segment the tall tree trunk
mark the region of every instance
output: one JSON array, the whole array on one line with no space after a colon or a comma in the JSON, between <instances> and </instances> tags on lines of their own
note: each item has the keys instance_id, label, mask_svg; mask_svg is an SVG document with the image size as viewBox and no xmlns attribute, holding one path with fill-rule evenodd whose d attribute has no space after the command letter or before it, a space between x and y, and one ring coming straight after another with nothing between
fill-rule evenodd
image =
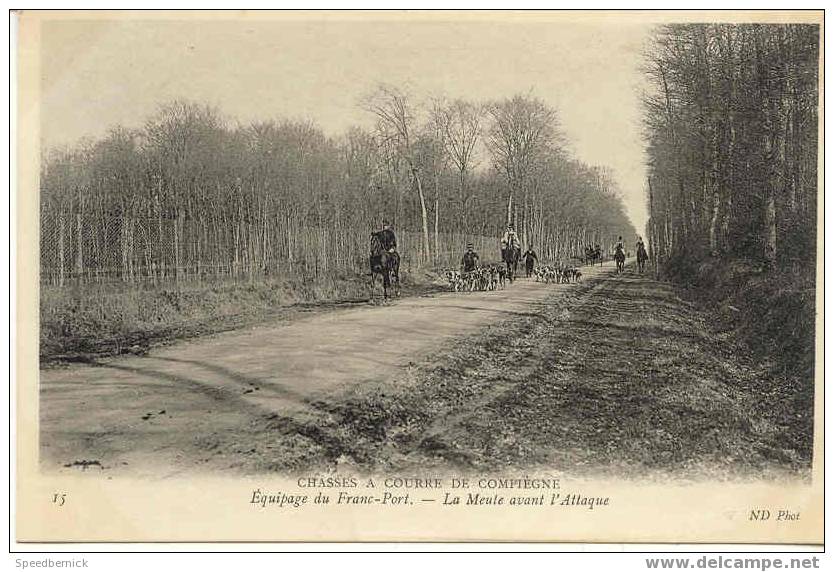
<instances>
[{"instance_id":1,"label":"tall tree trunk","mask_svg":"<svg viewBox=\"0 0 834 572\"><path fill-rule=\"evenodd\" d=\"M776 197L773 188L769 186L766 196L765 215L765 257L767 261L771 262L775 261L777 249L777 227L776 204Z\"/></svg>"},{"instance_id":2,"label":"tall tree trunk","mask_svg":"<svg viewBox=\"0 0 834 572\"><path fill-rule=\"evenodd\" d=\"M422 220L422 225L425 260L431 260L431 255L428 220L428 216L425 198L423 190L421 177L416 169L412 169L412 174L416 183L417 187L420 204Z\"/></svg>"},{"instance_id":3,"label":"tall tree trunk","mask_svg":"<svg viewBox=\"0 0 834 572\"><path fill-rule=\"evenodd\" d=\"M82 221L82 215L79 211L76 215L76 239L77 243L76 260L76 273L79 283L84 283L84 267L83 244Z\"/></svg>"},{"instance_id":4,"label":"tall tree trunk","mask_svg":"<svg viewBox=\"0 0 834 572\"><path fill-rule=\"evenodd\" d=\"M721 201L718 184L713 184L712 203L712 211L709 228L709 241L710 253L713 257L718 255L717 228Z\"/></svg>"},{"instance_id":5,"label":"tall tree trunk","mask_svg":"<svg viewBox=\"0 0 834 572\"><path fill-rule=\"evenodd\" d=\"M435 260L435 264L440 262L439 230L439 198L436 197L434 207L434 242Z\"/></svg>"},{"instance_id":6,"label":"tall tree trunk","mask_svg":"<svg viewBox=\"0 0 834 572\"><path fill-rule=\"evenodd\" d=\"M65 252L64 221L63 212L59 210L58 217L58 249L59 271L59 278L58 282L59 286L63 287L65 282Z\"/></svg>"},{"instance_id":7,"label":"tall tree trunk","mask_svg":"<svg viewBox=\"0 0 834 572\"><path fill-rule=\"evenodd\" d=\"M175 212L175 217L173 221L173 239L174 261L174 270L175 282L179 284L181 277L180 238L180 211L179 207L176 207Z\"/></svg>"},{"instance_id":8,"label":"tall tree trunk","mask_svg":"<svg viewBox=\"0 0 834 572\"><path fill-rule=\"evenodd\" d=\"M467 214L468 216L466 189L465 170L461 168L459 179L460 215L461 226L462 232L468 232L469 228Z\"/></svg>"}]
</instances>

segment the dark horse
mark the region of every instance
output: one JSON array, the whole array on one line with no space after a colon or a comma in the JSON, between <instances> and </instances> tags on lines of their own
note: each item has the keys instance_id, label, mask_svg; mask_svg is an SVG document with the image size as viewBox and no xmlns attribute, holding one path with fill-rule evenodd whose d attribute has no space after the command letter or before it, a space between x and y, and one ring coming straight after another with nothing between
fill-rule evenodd
<instances>
[{"instance_id":1,"label":"dark horse","mask_svg":"<svg viewBox=\"0 0 834 572\"><path fill-rule=\"evenodd\" d=\"M623 249L618 248L616 251L615 256L616 265L617 269L617 273L621 273L624 272L624 266L626 257Z\"/></svg>"},{"instance_id":2,"label":"dark horse","mask_svg":"<svg viewBox=\"0 0 834 572\"><path fill-rule=\"evenodd\" d=\"M640 244L637 251L637 258L638 272L643 273L645 269L645 264L648 259L648 255L644 246Z\"/></svg>"},{"instance_id":3,"label":"dark horse","mask_svg":"<svg viewBox=\"0 0 834 572\"><path fill-rule=\"evenodd\" d=\"M383 246L382 231L371 233L370 246L370 254L369 261L372 279L371 286L372 297L375 289L377 276L380 276L382 280L384 298L388 299L388 291L393 282L398 296L399 294L399 274L400 258L397 252L387 252Z\"/></svg>"},{"instance_id":4,"label":"dark horse","mask_svg":"<svg viewBox=\"0 0 834 572\"><path fill-rule=\"evenodd\" d=\"M516 274L521 253L521 248L510 245L508 245L501 250L502 260L506 263L507 269L507 274L510 281L512 283Z\"/></svg>"},{"instance_id":5,"label":"dark horse","mask_svg":"<svg viewBox=\"0 0 834 572\"><path fill-rule=\"evenodd\" d=\"M598 261L601 266L603 262L603 258L600 247L595 248L590 246L585 248L585 263L591 265Z\"/></svg>"}]
</instances>

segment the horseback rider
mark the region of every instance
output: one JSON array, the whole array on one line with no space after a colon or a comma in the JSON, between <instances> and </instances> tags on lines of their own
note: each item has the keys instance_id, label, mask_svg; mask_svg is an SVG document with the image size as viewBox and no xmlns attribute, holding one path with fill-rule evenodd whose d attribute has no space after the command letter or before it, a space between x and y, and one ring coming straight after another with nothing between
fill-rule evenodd
<instances>
[{"instance_id":1,"label":"horseback rider","mask_svg":"<svg viewBox=\"0 0 834 572\"><path fill-rule=\"evenodd\" d=\"M520 250L520 241L514 229L514 225L512 223L508 223L504 234L501 239L501 246L502 250L506 250L508 247Z\"/></svg>"},{"instance_id":2,"label":"horseback rider","mask_svg":"<svg viewBox=\"0 0 834 572\"><path fill-rule=\"evenodd\" d=\"M474 250L474 245L470 243L466 245L466 250L461 261L461 271L465 273L474 271L479 267L480 263L478 254Z\"/></svg>"},{"instance_id":3,"label":"horseback rider","mask_svg":"<svg viewBox=\"0 0 834 572\"><path fill-rule=\"evenodd\" d=\"M622 236L619 236L615 248L615 254L619 254L620 253L625 254L625 251L624 244Z\"/></svg>"},{"instance_id":4,"label":"horseback rider","mask_svg":"<svg viewBox=\"0 0 834 572\"><path fill-rule=\"evenodd\" d=\"M534 250L531 243L528 248L523 255L525 262L526 275L529 278L534 268L535 263L537 263L538 259L537 255Z\"/></svg>"},{"instance_id":5,"label":"horseback rider","mask_svg":"<svg viewBox=\"0 0 834 572\"><path fill-rule=\"evenodd\" d=\"M637 240L636 247L637 267L639 272L642 273L644 270L646 262L649 259L642 237L638 235Z\"/></svg>"},{"instance_id":6,"label":"horseback rider","mask_svg":"<svg viewBox=\"0 0 834 572\"><path fill-rule=\"evenodd\" d=\"M385 251L392 254L397 251L397 245L396 237L391 225L387 220L383 220L382 225L382 229L380 233L381 242Z\"/></svg>"},{"instance_id":7,"label":"horseback rider","mask_svg":"<svg viewBox=\"0 0 834 572\"><path fill-rule=\"evenodd\" d=\"M641 253L641 252L645 252L645 246L643 240L641 236L637 236L636 251L639 257Z\"/></svg>"}]
</instances>

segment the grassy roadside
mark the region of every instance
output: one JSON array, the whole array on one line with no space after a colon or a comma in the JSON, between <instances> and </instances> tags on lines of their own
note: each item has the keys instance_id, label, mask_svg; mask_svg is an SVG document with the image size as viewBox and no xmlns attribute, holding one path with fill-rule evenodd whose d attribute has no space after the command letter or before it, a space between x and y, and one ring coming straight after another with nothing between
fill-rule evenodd
<instances>
[{"instance_id":1,"label":"grassy roadside","mask_svg":"<svg viewBox=\"0 0 834 572\"><path fill-rule=\"evenodd\" d=\"M193 337L241 328L268 320L285 320L314 311L326 311L355 304L366 304L369 300L369 277L352 274L343 274L316 280L307 280L299 278L267 279L254 282L197 283L157 288L137 287L118 284L92 285L64 289L42 288L40 303L40 357L42 367L68 362L85 362L96 358L124 354L144 354L151 347ZM431 271L403 272L401 296L413 296L436 291L442 288L437 275Z\"/></svg>"},{"instance_id":2,"label":"grassy roadside","mask_svg":"<svg viewBox=\"0 0 834 572\"><path fill-rule=\"evenodd\" d=\"M766 362L788 378L813 379L815 351L816 288L815 275L802 267L795 270L779 269L766 270L759 264L743 259L692 261L676 259L662 269L662 276L683 288L684 296L700 306L711 309L717 330L739 339L760 361Z\"/></svg>"}]
</instances>

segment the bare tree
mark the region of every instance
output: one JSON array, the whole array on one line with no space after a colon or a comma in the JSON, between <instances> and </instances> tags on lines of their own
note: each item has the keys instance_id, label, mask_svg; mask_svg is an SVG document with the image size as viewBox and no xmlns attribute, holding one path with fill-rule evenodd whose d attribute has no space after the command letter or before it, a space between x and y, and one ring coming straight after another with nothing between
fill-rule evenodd
<instances>
[{"instance_id":1,"label":"bare tree","mask_svg":"<svg viewBox=\"0 0 834 572\"><path fill-rule=\"evenodd\" d=\"M421 209L424 255L426 259L431 259L428 218L422 175L416 146L418 131L418 119L415 115L415 110L404 92L397 88L389 85L380 85L374 92L364 98L363 107L375 116L381 144L393 149L406 164L418 194Z\"/></svg>"},{"instance_id":2,"label":"bare tree","mask_svg":"<svg viewBox=\"0 0 834 572\"><path fill-rule=\"evenodd\" d=\"M507 202L507 222L512 222L514 218L514 201L522 194L524 232L527 232L526 220L529 208L526 181L533 168L533 164L552 145L559 142L557 113L539 99L531 96L517 96L488 104L486 109L491 121L486 132L486 143L496 167L506 175L509 187Z\"/></svg>"},{"instance_id":3,"label":"bare tree","mask_svg":"<svg viewBox=\"0 0 834 572\"><path fill-rule=\"evenodd\" d=\"M474 156L480 133L480 124L483 111L481 106L463 100L458 99L448 103L436 102L433 110L436 123L443 136L443 143L446 154L458 172L458 190L459 218L463 229L468 228L468 202L469 198L467 184L470 173L476 165Z\"/></svg>"},{"instance_id":4,"label":"bare tree","mask_svg":"<svg viewBox=\"0 0 834 572\"><path fill-rule=\"evenodd\" d=\"M494 231L506 218L507 175L493 168L476 169L478 104L454 101L420 122L408 111L404 121L379 121L373 133L356 127L333 140L311 121L265 120L246 126L228 124L215 110L184 101L162 106L139 131L116 128L98 141L86 141L65 152L46 152L41 179L41 269L46 285L115 279L133 283L149 280L156 285L228 278L251 281L271 273L308 279L365 269L368 245L362 238L369 225L384 215L392 216L400 231L405 268L456 262L457 252L442 249L445 243L471 241L486 255L495 254ZM572 256L586 238L630 228L618 197L603 195L591 168L550 148L541 150L528 173L529 210L523 220L550 258ZM463 193L463 211L449 207ZM400 113L407 109L397 97L392 102ZM433 223L434 247L426 237ZM434 196L431 204L422 196L420 191Z\"/></svg>"}]
</instances>

